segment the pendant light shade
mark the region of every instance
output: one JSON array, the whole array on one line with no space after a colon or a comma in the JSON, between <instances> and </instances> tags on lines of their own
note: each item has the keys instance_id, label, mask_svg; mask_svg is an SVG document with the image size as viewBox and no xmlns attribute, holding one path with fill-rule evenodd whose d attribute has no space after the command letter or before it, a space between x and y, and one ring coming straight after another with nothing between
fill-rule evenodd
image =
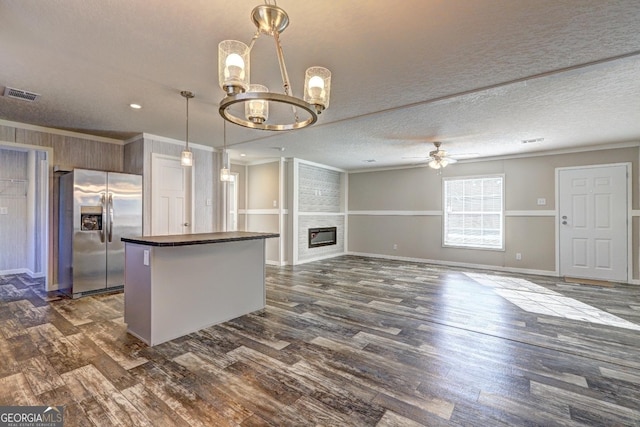
<instances>
[{"instance_id":1,"label":"pendant light shade","mask_svg":"<svg viewBox=\"0 0 640 427\"><path fill-rule=\"evenodd\" d=\"M181 154L181 165L184 166L192 166L193 164L193 156L191 151L184 150Z\"/></svg>"}]
</instances>

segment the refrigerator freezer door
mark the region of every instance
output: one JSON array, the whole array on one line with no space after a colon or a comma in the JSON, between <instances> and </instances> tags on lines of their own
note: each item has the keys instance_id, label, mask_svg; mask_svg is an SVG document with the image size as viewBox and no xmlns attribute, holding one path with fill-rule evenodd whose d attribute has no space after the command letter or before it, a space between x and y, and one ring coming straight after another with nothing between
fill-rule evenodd
<instances>
[{"instance_id":1,"label":"refrigerator freezer door","mask_svg":"<svg viewBox=\"0 0 640 427\"><path fill-rule=\"evenodd\" d=\"M142 176L110 172L107 177L108 183L107 190L107 226L106 231L107 257L107 288L124 285L124 266L125 254L124 244L121 240L122 237L134 237L142 235Z\"/></svg>"},{"instance_id":2,"label":"refrigerator freezer door","mask_svg":"<svg viewBox=\"0 0 640 427\"><path fill-rule=\"evenodd\" d=\"M106 265L105 257L106 251L105 237L106 193L106 172L77 169L73 171L74 185L73 197L74 201L73 206L73 294L98 290L105 288Z\"/></svg>"}]
</instances>

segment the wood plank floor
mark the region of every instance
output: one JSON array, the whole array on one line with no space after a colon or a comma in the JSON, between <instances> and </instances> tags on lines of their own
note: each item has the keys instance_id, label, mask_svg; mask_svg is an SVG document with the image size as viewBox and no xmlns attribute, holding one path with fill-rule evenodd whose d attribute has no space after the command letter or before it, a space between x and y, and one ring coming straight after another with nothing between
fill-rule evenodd
<instances>
[{"instance_id":1,"label":"wood plank floor","mask_svg":"<svg viewBox=\"0 0 640 427\"><path fill-rule=\"evenodd\" d=\"M72 300L44 293L39 282L20 275L0 277L0 405L65 405L66 426L82 425L189 426L520 426L640 426L640 287L616 285L609 288L566 283L559 279L456 269L415 263L346 256L294 267L267 267L267 309L151 348L126 333L123 317L123 293ZM587 321L575 315L570 300L591 316ZM526 297L529 304L549 304L537 310L521 302Z\"/></svg>"}]
</instances>

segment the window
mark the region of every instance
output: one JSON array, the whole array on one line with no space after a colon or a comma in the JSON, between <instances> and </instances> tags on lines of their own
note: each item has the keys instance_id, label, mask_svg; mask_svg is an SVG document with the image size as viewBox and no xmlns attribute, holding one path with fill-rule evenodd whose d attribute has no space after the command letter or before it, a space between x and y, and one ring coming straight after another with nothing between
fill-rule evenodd
<instances>
[{"instance_id":1,"label":"window","mask_svg":"<svg viewBox=\"0 0 640 427\"><path fill-rule=\"evenodd\" d=\"M459 179L443 179L444 192L444 235L443 242L444 246L449 246L504 250L504 232L503 185L504 177L500 175Z\"/></svg>"}]
</instances>

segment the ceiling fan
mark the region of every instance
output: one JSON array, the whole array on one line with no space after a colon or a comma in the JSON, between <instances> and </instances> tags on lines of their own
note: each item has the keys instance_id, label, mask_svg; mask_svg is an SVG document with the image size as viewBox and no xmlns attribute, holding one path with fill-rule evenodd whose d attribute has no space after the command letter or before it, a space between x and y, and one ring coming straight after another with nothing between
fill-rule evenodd
<instances>
[{"instance_id":1,"label":"ceiling fan","mask_svg":"<svg viewBox=\"0 0 640 427\"><path fill-rule=\"evenodd\" d=\"M458 161L453 158L448 156L446 151L440 148L442 142L436 141L434 143L435 149L428 154L430 159L428 163L429 167L434 169L438 169L443 168L450 164L456 163Z\"/></svg>"},{"instance_id":2,"label":"ceiling fan","mask_svg":"<svg viewBox=\"0 0 640 427\"><path fill-rule=\"evenodd\" d=\"M450 164L456 163L458 161L454 158L449 156L445 150L441 149L441 142L438 141L434 142L435 150L429 152L429 157L404 157L407 158L420 158L428 160L428 166L434 169L440 169L445 167Z\"/></svg>"}]
</instances>

